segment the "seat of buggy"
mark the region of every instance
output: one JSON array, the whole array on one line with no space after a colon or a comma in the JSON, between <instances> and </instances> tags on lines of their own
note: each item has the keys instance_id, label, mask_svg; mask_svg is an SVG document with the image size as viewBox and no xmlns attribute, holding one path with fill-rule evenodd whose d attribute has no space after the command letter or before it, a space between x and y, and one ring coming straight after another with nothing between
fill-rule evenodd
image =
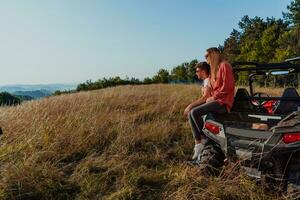
<instances>
[{"instance_id":1,"label":"seat of buggy","mask_svg":"<svg viewBox=\"0 0 300 200\"><path fill-rule=\"evenodd\" d=\"M300 99L299 95L296 89L294 88L286 88L283 93L282 96L282 98L298 98L299 100L279 100L279 102L277 106L274 109L273 113L276 114L280 114L285 115L289 114L294 111L297 111L300 106Z\"/></svg>"},{"instance_id":2,"label":"seat of buggy","mask_svg":"<svg viewBox=\"0 0 300 200\"><path fill-rule=\"evenodd\" d=\"M250 96L247 90L248 89L243 88L239 88L237 91L235 96L233 105L231 111L240 111L249 112L253 110L253 106L250 101Z\"/></svg>"}]
</instances>

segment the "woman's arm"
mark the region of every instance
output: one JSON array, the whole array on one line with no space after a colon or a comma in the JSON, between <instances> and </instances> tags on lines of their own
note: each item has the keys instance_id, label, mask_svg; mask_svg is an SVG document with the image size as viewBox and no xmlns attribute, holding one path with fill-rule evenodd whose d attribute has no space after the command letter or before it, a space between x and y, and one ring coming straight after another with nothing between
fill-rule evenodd
<instances>
[{"instance_id":1,"label":"woman's arm","mask_svg":"<svg viewBox=\"0 0 300 200\"><path fill-rule=\"evenodd\" d=\"M234 78L231 66L227 63L221 63L219 76L222 80L217 82L221 84L220 85L217 90L214 91L213 95L213 99L215 100L220 99L227 95L231 92L234 87Z\"/></svg>"}]
</instances>

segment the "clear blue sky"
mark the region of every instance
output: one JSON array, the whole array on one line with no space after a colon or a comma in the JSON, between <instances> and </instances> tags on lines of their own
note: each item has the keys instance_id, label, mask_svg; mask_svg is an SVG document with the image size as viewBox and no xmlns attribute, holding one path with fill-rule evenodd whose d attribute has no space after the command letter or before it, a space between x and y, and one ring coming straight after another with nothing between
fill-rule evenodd
<instances>
[{"instance_id":1,"label":"clear blue sky","mask_svg":"<svg viewBox=\"0 0 300 200\"><path fill-rule=\"evenodd\" d=\"M89 79L96 80L100 78L114 76L143 78L147 76L152 77L161 67L169 70L174 66L193 59L203 60L204 51L209 47L221 45L229 35L233 28L238 28L238 23L242 16L247 14L251 17L258 16L263 18L270 17L280 18L291 0L171 0L90 0L0 0L0 67L1 71L0 84L15 84L20 83L25 84L48 83L78 83Z\"/></svg>"}]
</instances>

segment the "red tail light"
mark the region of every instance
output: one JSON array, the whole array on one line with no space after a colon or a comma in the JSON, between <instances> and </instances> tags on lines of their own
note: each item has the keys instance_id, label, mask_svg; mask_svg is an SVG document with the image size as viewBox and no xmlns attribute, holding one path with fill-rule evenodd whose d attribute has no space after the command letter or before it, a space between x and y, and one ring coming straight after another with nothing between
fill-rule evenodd
<instances>
[{"instance_id":1,"label":"red tail light","mask_svg":"<svg viewBox=\"0 0 300 200\"><path fill-rule=\"evenodd\" d=\"M300 141L300 133L288 133L284 134L283 139L282 137L283 142L287 144Z\"/></svg>"},{"instance_id":2,"label":"red tail light","mask_svg":"<svg viewBox=\"0 0 300 200\"><path fill-rule=\"evenodd\" d=\"M211 132L212 133L216 135L217 133L218 135L220 131L220 127L218 125L208 122L205 123L205 128Z\"/></svg>"}]
</instances>

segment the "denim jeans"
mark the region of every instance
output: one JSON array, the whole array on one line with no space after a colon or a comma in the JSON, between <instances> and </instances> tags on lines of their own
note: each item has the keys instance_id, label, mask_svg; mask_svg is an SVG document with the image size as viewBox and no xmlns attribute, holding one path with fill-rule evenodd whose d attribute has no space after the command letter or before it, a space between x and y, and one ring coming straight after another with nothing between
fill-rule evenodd
<instances>
[{"instance_id":1,"label":"denim jeans","mask_svg":"<svg viewBox=\"0 0 300 200\"><path fill-rule=\"evenodd\" d=\"M196 140L201 140L204 136L202 129L203 129L204 123L203 116L209 113L219 114L223 114L227 113L226 105L222 105L218 102L216 101L212 101L207 103L206 103L193 108L189 113L188 116L189 121L192 131L193 135Z\"/></svg>"}]
</instances>

